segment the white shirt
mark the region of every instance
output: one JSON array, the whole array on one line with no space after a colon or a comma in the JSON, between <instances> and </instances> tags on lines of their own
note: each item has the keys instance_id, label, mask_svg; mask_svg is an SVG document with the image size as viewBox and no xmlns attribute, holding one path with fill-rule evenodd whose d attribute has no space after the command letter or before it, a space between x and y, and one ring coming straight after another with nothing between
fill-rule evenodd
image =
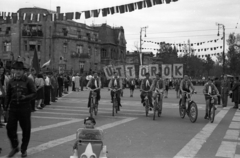
<instances>
[{"instance_id":1,"label":"white shirt","mask_svg":"<svg viewBox=\"0 0 240 158\"><path fill-rule=\"evenodd\" d=\"M72 79L73 83L75 80L75 76L73 76Z\"/></svg>"},{"instance_id":2,"label":"white shirt","mask_svg":"<svg viewBox=\"0 0 240 158\"><path fill-rule=\"evenodd\" d=\"M212 89L210 84L209 86L208 93L211 94L212 93Z\"/></svg>"},{"instance_id":3,"label":"white shirt","mask_svg":"<svg viewBox=\"0 0 240 158\"><path fill-rule=\"evenodd\" d=\"M46 87L47 86L51 85L50 84L50 80L48 76L47 76L45 80Z\"/></svg>"}]
</instances>

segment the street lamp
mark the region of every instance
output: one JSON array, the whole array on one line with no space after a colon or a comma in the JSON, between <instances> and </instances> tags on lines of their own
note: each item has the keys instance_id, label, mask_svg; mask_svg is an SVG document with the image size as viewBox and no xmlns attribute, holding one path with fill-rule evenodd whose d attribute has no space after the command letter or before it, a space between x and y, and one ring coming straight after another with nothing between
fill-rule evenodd
<instances>
[{"instance_id":1,"label":"street lamp","mask_svg":"<svg viewBox=\"0 0 240 158\"><path fill-rule=\"evenodd\" d=\"M225 74L225 26L222 24L216 23L216 24L218 27L218 32L217 36L220 36L219 31L220 28L224 29L223 30L223 51L222 55L223 61L223 74Z\"/></svg>"},{"instance_id":2,"label":"street lamp","mask_svg":"<svg viewBox=\"0 0 240 158\"><path fill-rule=\"evenodd\" d=\"M142 54L142 32L145 31L145 38L146 36L146 29L149 27L147 26L143 27L141 27L140 32L140 63L142 66L142 56L141 58Z\"/></svg>"}]
</instances>

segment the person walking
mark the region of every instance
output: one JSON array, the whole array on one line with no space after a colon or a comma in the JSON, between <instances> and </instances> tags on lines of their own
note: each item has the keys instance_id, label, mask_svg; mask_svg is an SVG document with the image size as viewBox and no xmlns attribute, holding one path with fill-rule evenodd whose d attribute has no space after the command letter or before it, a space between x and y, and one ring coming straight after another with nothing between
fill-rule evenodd
<instances>
[{"instance_id":1,"label":"person walking","mask_svg":"<svg viewBox=\"0 0 240 158\"><path fill-rule=\"evenodd\" d=\"M73 73L72 80L72 91L75 91L75 75Z\"/></svg>"},{"instance_id":2,"label":"person walking","mask_svg":"<svg viewBox=\"0 0 240 158\"><path fill-rule=\"evenodd\" d=\"M79 93L80 87L80 80L79 73L77 73L77 75L75 77L75 87L76 91L78 91Z\"/></svg>"},{"instance_id":3,"label":"person walking","mask_svg":"<svg viewBox=\"0 0 240 158\"><path fill-rule=\"evenodd\" d=\"M81 90L82 92L85 85L86 81L86 78L83 73L80 78L80 84Z\"/></svg>"},{"instance_id":4,"label":"person walking","mask_svg":"<svg viewBox=\"0 0 240 158\"><path fill-rule=\"evenodd\" d=\"M169 86L169 79L167 77L165 80L165 84L164 82L165 86L165 98L168 98L168 94Z\"/></svg>"},{"instance_id":5,"label":"person walking","mask_svg":"<svg viewBox=\"0 0 240 158\"><path fill-rule=\"evenodd\" d=\"M42 74L38 74L37 77L36 79L35 77L35 82L37 94L36 95L37 107L35 108L39 109L42 109L43 107L41 105L44 98L44 81L43 76Z\"/></svg>"},{"instance_id":6,"label":"person walking","mask_svg":"<svg viewBox=\"0 0 240 158\"><path fill-rule=\"evenodd\" d=\"M134 90L135 88L136 82L134 78L130 78L132 79L129 79L129 85L130 93L130 97L133 97Z\"/></svg>"},{"instance_id":7,"label":"person walking","mask_svg":"<svg viewBox=\"0 0 240 158\"><path fill-rule=\"evenodd\" d=\"M222 103L222 107L226 107L227 106L229 93L230 87L230 82L228 80L226 75L224 75L224 78L221 83L221 91Z\"/></svg>"},{"instance_id":8,"label":"person walking","mask_svg":"<svg viewBox=\"0 0 240 158\"><path fill-rule=\"evenodd\" d=\"M58 83L58 87L59 97L62 97L63 89L64 81L63 83L63 78L62 74L60 74L57 79Z\"/></svg>"},{"instance_id":9,"label":"person walking","mask_svg":"<svg viewBox=\"0 0 240 158\"><path fill-rule=\"evenodd\" d=\"M181 80L179 79L175 79L174 84L175 89L176 93L176 98L180 98L180 84Z\"/></svg>"},{"instance_id":10,"label":"person walking","mask_svg":"<svg viewBox=\"0 0 240 158\"><path fill-rule=\"evenodd\" d=\"M239 77L235 77L234 80L233 86L231 90L232 92L232 102L234 102L234 107L232 108L238 109L238 105L240 101L240 86Z\"/></svg>"},{"instance_id":11,"label":"person walking","mask_svg":"<svg viewBox=\"0 0 240 158\"><path fill-rule=\"evenodd\" d=\"M220 97L221 93L221 82L218 77L216 77L214 83L214 84L218 90L218 91L220 95L218 96L217 103L219 106L221 103L221 95Z\"/></svg>"},{"instance_id":12,"label":"person walking","mask_svg":"<svg viewBox=\"0 0 240 158\"><path fill-rule=\"evenodd\" d=\"M35 82L35 77L36 73L35 69L32 68L30 71L30 74L28 76L34 83L34 84L36 87ZM36 111L35 106L35 101L36 101L34 97L31 101L32 112Z\"/></svg>"},{"instance_id":13,"label":"person walking","mask_svg":"<svg viewBox=\"0 0 240 158\"><path fill-rule=\"evenodd\" d=\"M36 93L36 89L34 85L33 81L26 76L24 76L24 66L23 62L16 61L13 66L15 70L15 77L10 80L8 85L7 90L6 104L9 115L8 121L7 124L7 133L8 137L10 140L12 149L8 156L9 157L13 157L17 152L18 154L19 150L18 144L19 146L17 131L18 123L19 121L20 126L22 129L22 142L21 149L22 157L27 157L27 148L30 140L31 130L31 100L35 97Z\"/></svg>"},{"instance_id":14,"label":"person walking","mask_svg":"<svg viewBox=\"0 0 240 158\"><path fill-rule=\"evenodd\" d=\"M56 102L56 86L57 88L56 83L57 82L53 74L54 73L50 73L49 75L51 83L51 102Z\"/></svg>"}]
</instances>

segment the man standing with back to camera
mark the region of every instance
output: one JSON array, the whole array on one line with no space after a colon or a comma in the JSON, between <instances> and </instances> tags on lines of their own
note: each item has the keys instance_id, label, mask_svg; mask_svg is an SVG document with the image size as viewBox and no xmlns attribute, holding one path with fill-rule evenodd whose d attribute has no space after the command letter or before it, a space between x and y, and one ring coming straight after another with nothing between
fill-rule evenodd
<instances>
[{"instance_id":1,"label":"man standing with back to camera","mask_svg":"<svg viewBox=\"0 0 240 158\"><path fill-rule=\"evenodd\" d=\"M26 76L24 74L24 67L23 62L18 61L14 63L13 68L15 71L15 76L9 82L7 89L6 105L8 110L9 116L7 124L7 134L10 140L11 144L12 150L9 154L8 157L12 157L17 153L19 152L19 148L18 145L19 145L17 133L18 121L22 130L22 137L21 153L22 153L21 157L27 157L27 148L30 140L31 130L31 100L35 98L36 93L36 89L34 85L33 81Z\"/></svg>"}]
</instances>

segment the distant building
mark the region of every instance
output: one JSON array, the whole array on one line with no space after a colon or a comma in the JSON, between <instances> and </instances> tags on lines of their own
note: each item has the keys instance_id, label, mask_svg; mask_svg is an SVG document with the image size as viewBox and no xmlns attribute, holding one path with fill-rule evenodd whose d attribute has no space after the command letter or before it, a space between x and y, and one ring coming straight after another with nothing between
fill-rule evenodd
<instances>
[{"instance_id":1,"label":"distant building","mask_svg":"<svg viewBox=\"0 0 240 158\"><path fill-rule=\"evenodd\" d=\"M60 7L57 7L57 12L41 8L25 8L19 9L20 17L24 15L29 16L30 14L41 15L40 17L34 17L33 19L26 18L25 20L19 20L13 24L13 20L9 21L0 19L0 58L4 61L16 60L19 55L26 64L31 65L31 61L35 50L37 51L40 62L41 65L51 59L50 69L72 71L76 72L83 71L87 72L90 70L102 71L102 66L112 63L122 63L125 61L126 49L126 41L124 35L124 29L121 27L117 28L113 28L105 24L91 27L84 24L75 22L71 20L60 20L52 21L52 13L56 13L58 17L60 13ZM39 22L36 18L41 18Z\"/></svg>"}]
</instances>

